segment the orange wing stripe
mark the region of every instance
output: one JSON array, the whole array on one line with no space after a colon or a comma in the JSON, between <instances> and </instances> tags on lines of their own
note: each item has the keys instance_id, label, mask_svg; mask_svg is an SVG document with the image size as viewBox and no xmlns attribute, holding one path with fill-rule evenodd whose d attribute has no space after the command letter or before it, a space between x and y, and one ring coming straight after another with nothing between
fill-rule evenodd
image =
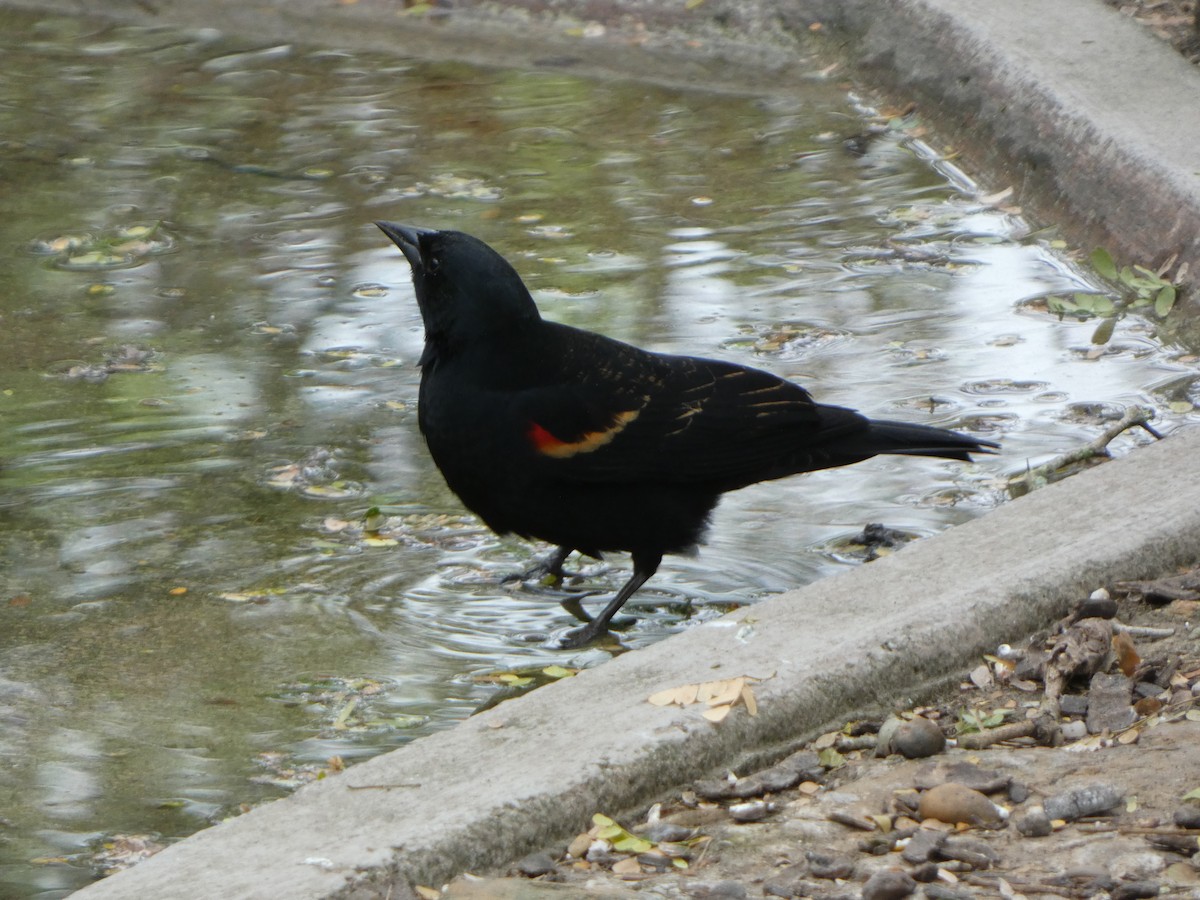
<instances>
[{"instance_id":1,"label":"orange wing stripe","mask_svg":"<svg viewBox=\"0 0 1200 900\"><path fill-rule=\"evenodd\" d=\"M560 440L536 422L532 422L526 432L529 439L538 453L555 458L568 458L577 454L593 451L607 444L640 414L638 410L619 412L615 417L613 424L606 430L585 433L579 440L570 442Z\"/></svg>"}]
</instances>

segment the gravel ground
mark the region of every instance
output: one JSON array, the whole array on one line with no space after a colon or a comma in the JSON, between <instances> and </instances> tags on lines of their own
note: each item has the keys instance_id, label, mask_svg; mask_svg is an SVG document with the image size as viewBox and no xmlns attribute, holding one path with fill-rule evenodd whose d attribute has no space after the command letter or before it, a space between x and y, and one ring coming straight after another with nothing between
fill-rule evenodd
<instances>
[{"instance_id":1,"label":"gravel ground","mask_svg":"<svg viewBox=\"0 0 1200 900\"><path fill-rule=\"evenodd\" d=\"M1200 613L1200 568L1158 582L1116 586L1081 601L1074 615L1020 648L999 647L938 701L875 721L855 721L800 748L769 770L710 774L646 812L604 820L570 842L516 861L503 872L464 875L442 889L417 888L417 896L457 898L624 897L704 898L1095 897L1200 897L1200 798L1200 747L1200 639L1192 626ZM880 752L881 742L916 756Z\"/></svg>"}]
</instances>

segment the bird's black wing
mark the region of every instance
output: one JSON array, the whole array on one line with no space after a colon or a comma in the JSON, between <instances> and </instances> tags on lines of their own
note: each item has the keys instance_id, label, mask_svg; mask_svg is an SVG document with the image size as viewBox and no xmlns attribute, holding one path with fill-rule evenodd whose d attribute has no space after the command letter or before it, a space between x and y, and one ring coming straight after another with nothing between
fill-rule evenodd
<instances>
[{"instance_id":1,"label":"bird's black wing","mask_svg":"<svg viewBox=\"0 0 1200 900\"><path fill-rule=\"evenodd\" d=\"M517 405L525 441L546 474L563 480L608 483L664 482L701 484L723 490L771 478L841 463L826 459L823 448L845 437L869 429L866 419L851 410L818 405L802 387L766 372L721 361L655 354L597 336L568 329L565 347L555 355L558 376L519 393Z\"/></svg>"}]
</instances>

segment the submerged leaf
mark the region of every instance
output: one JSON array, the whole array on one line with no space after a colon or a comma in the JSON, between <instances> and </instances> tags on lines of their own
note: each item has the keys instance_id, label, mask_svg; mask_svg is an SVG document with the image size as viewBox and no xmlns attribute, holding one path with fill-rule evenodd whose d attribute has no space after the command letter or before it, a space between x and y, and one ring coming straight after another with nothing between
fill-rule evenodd
<instances>
[{"instance_id":1,"label":"submerged leaf","mask_svg":"<svg viewBox=\"0 0 1200 900\"><path fill-rule=\"evenodd\" d=\"M1110 254L1103 248L1097 248L1091 253L1090 258L1092 265L1101 276L1107 279L1117 279L1117 272L1115 264Z\"/></svg>"},{"instance_id":2,"label":"submerged leaf","mask_svg":"<svg viewBox=\"0 0 1200 900\"><path fill-rule=\"evenodd\" d=\"M1105 318L1098 326L1093 333L1091 341L1096 345L1102 345L1107 343L1112 338L1115 328L1116 318Z\"/></svg>"},{"instance_id":3,"label":"submerged leaf","mask_svg":"<svg viewBox=\"0 0 1200 900\"><path fill-rule=\"evenodd\" d=\"M1176 288L1172 285L1168 284L1159 291L1155 303L1155 313L1160 316L1165 316L1170 312L1174 305L1176 298Z\"/></svg>"}]
</instances>

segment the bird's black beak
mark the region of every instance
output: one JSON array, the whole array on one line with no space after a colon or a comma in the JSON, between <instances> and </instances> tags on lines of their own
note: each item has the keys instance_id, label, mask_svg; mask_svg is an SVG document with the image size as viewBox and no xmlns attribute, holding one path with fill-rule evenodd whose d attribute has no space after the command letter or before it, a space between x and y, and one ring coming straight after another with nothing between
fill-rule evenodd
<instances>
[{"instance_id":1,"label":"bird's black beak","mask_svg":"<svg viewBox=\"0 0 1200 900\"><path fill-rule=\"evenodd\" d=\"M396 224L384 221L378 221L374 223L396 244L406 257L415 274L424 269L419 240L422 236L436 234L435 230Z\"/></svg>"}]
</instances>

